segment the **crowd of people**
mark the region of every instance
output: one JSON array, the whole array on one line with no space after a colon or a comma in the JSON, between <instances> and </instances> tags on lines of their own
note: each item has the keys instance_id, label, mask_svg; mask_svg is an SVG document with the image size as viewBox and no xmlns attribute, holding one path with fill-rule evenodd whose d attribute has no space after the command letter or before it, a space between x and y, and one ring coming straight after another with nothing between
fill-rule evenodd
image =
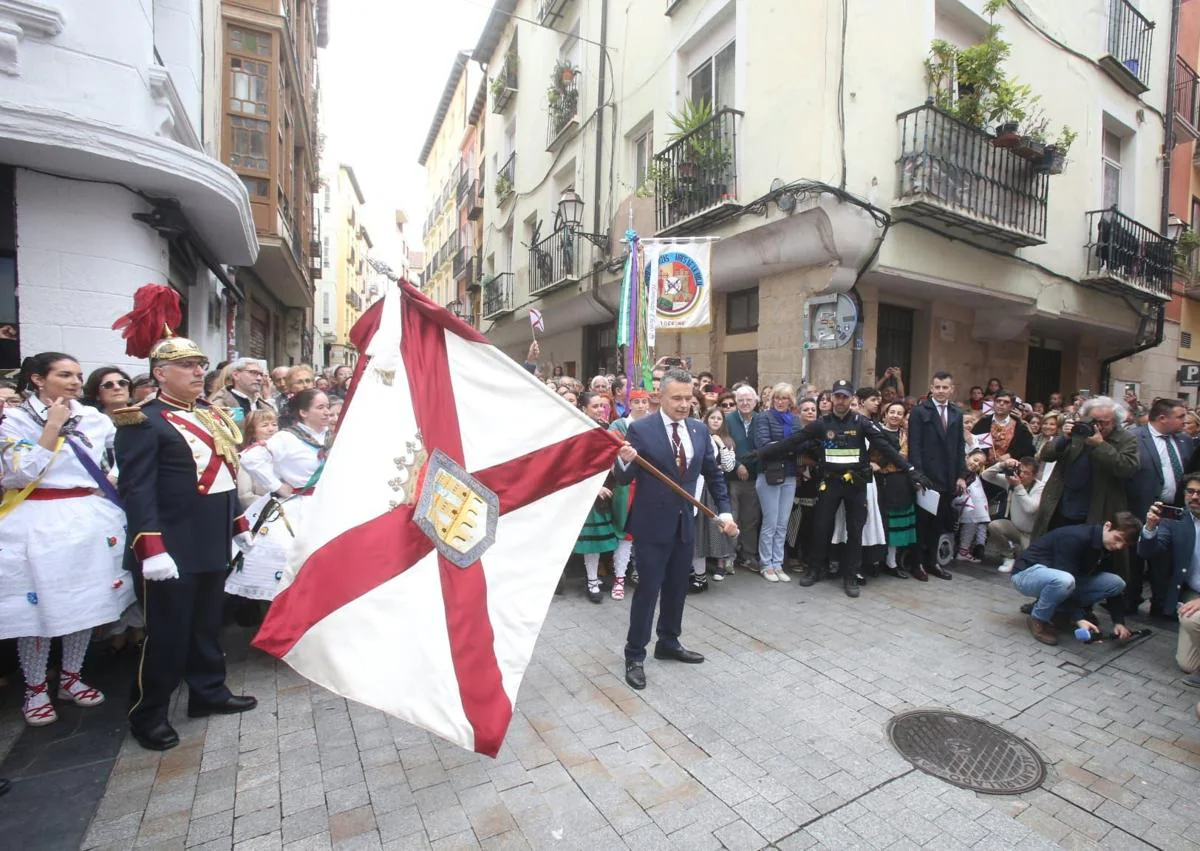
<instances>
[{"instance_id":1,"label":"crowd of people","mask_svg":"<svg viewBox=\"0 0 1200 851\"><path fill-rule=\"evenodd\" d=\"M135 377L115 365L93 370L85 379L77 359L67 353L47 352L26 359L18 373L0 381L0 626L0 674L5 680L19 666L25 683L23 715L29 726L47 726L59 719L53 698L88 708L102 703L106 696L81 678L86 654L95 647L108 659L145 650L146 605L138 580L156 578L152 551L132 576L125 555L138 542L126 529L138 497L121 477L157 480L160 496L164 480L130 444L121 460L122 417L142 420L156 398L170 408L164 416L195 452L180 462L196 470L185 471L184 486L202 494L222 491L222 478L236 495L236 512L254 520L254 543L231 561L232 550L214 553L223 587L216 590L219 621L256 625L278 589L294 530L303 523L306 502L318 479L352 375L349 365L317 371L304 365L268 369L260 359L238 358L209 370L201 354L162 362L192 371L182 378L196 382L195 398L179 402L187 387L171 395L156 377L165 366ZM183 556L177 554L163 578L177 578ZM51 667L52 638L62 647Z\"/></svg>"},{"instance_id":2,"label":"crowd of people","mask_svg":"<svg viewBox=\"0 0 1200 851\"><path fill-rule=\"evenodd\" d=\"M951 568L995 569L1031 602L1022 606L1032 638L1055 645L1064 628L1083 640L1131 637L1126 616L1140 611L1149 620L1180 620L1177 661L1188 685L1200 687L1200 458L1200 415L1179 399L1157 399L1144 405L1130 392L1122 399L1053 393L1043 400L1025 400L994 379L959 396L951 374L938 371L921 398L907 394L901 369L892 367L876 385L855 388L841 380L827 390L781 383L759 389L744 380L725 387L708 371L691 376L690 417L704 426L726 488L739 535L732 540L722 534L722 523L695 507L690 592L701 593L744 569L769 582L808 585L836 576L851 598L876 577L923 581L953 579ZM575 547L584 557L587 597L596 604L603 601L605 554L612 553L611 598L624 600L627 580L638 581L638 563L625 523L631 499L628 487L607 482ZM545 383L600 424L625 435L632 423L659 412L660 382L682 359L665 357L655 365L651 386L626 394L623 375L596 375L586 383L555 370ZM700 505L715 508L709 485L700 476L693 494ZM1098 625L1097 608L1106 611L1113 627L1105 634ZM535 371L536 345L525 366Z\"/></svg>"}]
</instances>

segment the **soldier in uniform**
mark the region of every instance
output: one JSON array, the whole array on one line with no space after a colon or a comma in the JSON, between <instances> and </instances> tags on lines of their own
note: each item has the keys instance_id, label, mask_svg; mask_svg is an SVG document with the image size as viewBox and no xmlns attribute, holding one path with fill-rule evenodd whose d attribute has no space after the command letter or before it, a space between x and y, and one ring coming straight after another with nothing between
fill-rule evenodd
<instances>
[{"instance_id":1,"label":"soldier in uniform","mask_svg":"<svg viewBox=\"0 0 1200 851\"><path fill-rule=\"evenodd\" d=\"M869 449L875 450L898 469L905 472L918 484L919 476L912 466L883 435L878 425L866 417L852 411L850 405L855 394L849 381L839 380L832 386L832 410L783 440L759 448L755 454L762 458L798 452L806 443L818 460L821 478L814 522L813 552L798 580L801 586L812 586L825 571L838 507L844 504L847 539L844 562L841 566L845 593L852 598L860 596L857 580L862 558L862 533L867 517L867 484L872 478Z\"/></svg>"},{"instance_id":2,"label":"soldier in uniform","mask_svg":"<svg viewBox=\"0 0 1200 851\"><path fill-rule=\"evenodd\" d=\"M219 642L225 580L231 556L231 540L245 551L252 542L245 519L238 517L236 484L238 428L224 411L201 400L208 359L190 339L169 336L154 343L148 352L134 342L138 332L126 331L129 355L150 358L151 370L160 390L156 398L136 407L118 410L113 417L118 427L115 444L120 490L128 520L126 567L133 573L146 618L146 632L129 714L132 735L146 749L167 750L180 741L168 720L169 702L182 678L189 686L188 717L244 712L258 705L254 697L233 695L226 685L225 661ZM149 284L135 296L135 306L157 297L175 304L175 312L165 314L178 322L178 296L171 291L143 295ZM137 309L124 320L127 325L161 320L161 312Z\"/></svg>"}]
</instances>

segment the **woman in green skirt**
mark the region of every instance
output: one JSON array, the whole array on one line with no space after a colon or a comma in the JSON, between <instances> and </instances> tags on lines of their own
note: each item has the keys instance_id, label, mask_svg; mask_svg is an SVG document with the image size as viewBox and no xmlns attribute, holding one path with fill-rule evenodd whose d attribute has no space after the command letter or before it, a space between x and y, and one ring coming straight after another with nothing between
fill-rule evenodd
<instances>
[{"instance_id":1,"label":"woman in green skirt","mask_svg":"<svg viewBox=\"0 0 1200 851\"><path fill-rule=\"evenodd\" d=\"M613 508L613 482L610 474L589 513L574 548L574 553L583 555L587 578L587 598L593 603L602 603L601 583L598 575L600 554L615 552L623 536L623 528L617 526ZM580 395L580 408L601 426L607 428L607 413L610 409L609 401L602 393L586 391Z\"/></svg>"},{"instance_id":2,"label":"woman in green skirt","mask_svg":"<svg viewBox=\"0 0 1200 851\"><path fill-rule=\"evenodd\" d=\"M904 568L901 551L917 544L916 528L915 499L911 483L906 472L885 463L878 467L878 489L884 520L887 549L886 571L899 578L908 578L909 574ZM907 433L905 427L907 412L905 405L899 402L892 402L887 405L883 413L881 428L884 437L902 454L907 456ZM879 465L883 461L872 452L873 467Z\"/></svg>"}]
</instances>

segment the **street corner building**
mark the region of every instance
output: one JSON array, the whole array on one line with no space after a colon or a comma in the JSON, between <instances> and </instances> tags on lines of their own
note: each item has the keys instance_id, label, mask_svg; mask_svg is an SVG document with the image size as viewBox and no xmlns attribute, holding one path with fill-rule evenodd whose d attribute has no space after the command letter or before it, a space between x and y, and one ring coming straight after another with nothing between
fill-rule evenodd
<instances>
[{"instance_id":1,"label":"street corner building","mask_svg":"<svg viewBox=\"0 0 1200 851\"><path fill-rule=\"evenodd\" d=\"M300 360L302 315L295 322L294 346L285 339L285 310L312 311L309 239L313 166L307 139L315 136L315 115L297 113L297 140L271 147L257 124L283 119L283 93L311 103L315 85L312 61L292 62L289 54L314 53L324 37L327 0L195 0L185 3L156 0L11 0L0 5L0 323L18 327L17 358L48 349L76 354L86 371L107 363L138 371L108 327L125 311L136 288L148 282L167 283L179 292L184 303L184 322L176 331L194 340L213 361L257 349L281 363ZM256 319L255 305L277 314Z\"/></svg>"},{"instance_id":2,"label":"street corner building","mask_svg":"<svg viewBox=\"0 0 1200 851\"><path fill-rule=\"evenodd\" d=\"M507 731L522 679L564 563L618 451L618 442L539 382L470 327L405 283L367 311L355 327L353 343L367 355L357 363L353 390L304 527L300 530L278 594L254 643L317 684L425 728L461 746L495 757Z\"/></svg>"}]
</instances>

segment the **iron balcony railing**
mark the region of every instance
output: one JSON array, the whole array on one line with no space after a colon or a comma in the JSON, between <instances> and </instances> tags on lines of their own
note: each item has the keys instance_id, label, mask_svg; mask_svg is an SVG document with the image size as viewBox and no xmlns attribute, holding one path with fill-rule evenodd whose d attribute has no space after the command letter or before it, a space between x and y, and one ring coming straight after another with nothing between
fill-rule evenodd
<instances>
[{"instance_id":1,"label":"iron balcony railing","mask_svg":"<svg viewBox=\"0 0 1200 851\"><path fill-rule=\"evenodd\" d=\"M566 129L571 122L577 118L579 93L578 84L578 75L574 75L569 82L560 82L551 88L553 95L548 104L547 146L551 146Z\"/></svg>"},{"instance_id":2,"label":"iron balcony railing","mask_svg":"<svg viewBox=\"0 0 1200 851\"><path fill-rule=\"evenodd\" d=\"M495 79L501 82L493 82L493 113L502 114L516 94L518 89L518 62L515 55L509 53Z\"/></svg>"},{"instance_id":3,"label":"iron balcony railing","mask_svg":"<svg viewBox=\"0 0 1200 851\"><path fill-rule=\"evenodd\" d=\"M1142 91L1149 90L1152 37L1155 24L1140 13L1129 0L1110 0L1108 35L1108 54L1139 83Z\"/></svg>"},{"instance_id":4,"label":"iron balcony railing","mask_svg":"<svg viewBox=\"0 0 1200 851\"><path fill-rule=\"evenodd\" d=\"M498 170L494 188L497 204L502 203L514 193L515 187L515 160L516 154L514 151Z\"/></svg>"},{"instance_id":5,"label":"iron balcony railing","mask_svg":"<svg viewBox=\"0 0 1200 851\"><path fill-rule=\"evenodd\" d=\"M1049 176L1007 148L993 146L992 136L927 103L897 116L902 135L895 208L933 218L949 226L993 238L1013 246L1042 245L1046 240Z\"/></svg>"},{"instance_id":6,"label":"iron balcony railing","mask_svg":"<svg viewBox=\"0 0 1200 851\"><path fill-rule=\"evenodd\" d=\"M716 112L711 118L654 156L652 166L652 175L656 189L656 212L657 228L660 232L717 206L737 199L737 169L738 131L744 112L726 107Z\"/></svg>"},{"instance_id":7,"label":"iron balcony railing","mask_svg":"<svg viewBox=\"0 0 1200 851\"><path fill-rule=\"evenodd\" d=\"M482 215L483 207L482 184L480 180L472 181L468 190L466 203L468 219L472 221L476 220Z\"/></svg>"},{"instance_id":8,"label":"iron balcony railing","mask_svg":"<svg viewBox=\"0 0 1200 851\"><path fill-rule=\"evenodd\" d=\"M1086 247L1086 268L1083 280L1088 283L1123 295L1136 294L1166 301L1172 298L1172 271L1174 263L1174 245L1173 241L1143 224L1121 213L1115 208L1087 212L1088 240Z\"/></svg>"},{"instance_id":9,"label":"iron balcony railing","mask_svg":"<svg viewBox=\"0 0 1200 851\"><path fill-rule=\"evenodd\" d=\"M468 169L462 172L459 177L456 189L456 201L460 206L463 202L470 185L470 170Z\"/></svg>"},{"instance_id":10,"label":"iron balcony railing","mask_svg":"<svg viewBox=\"0 0 1200 851\"><path fill-rule=\"evenodd\" d=\"M547 292L565 283L579 280L585 270L581 252L583 244L583 239L564 226L556 230L544 239L530 247L528 291L531 296Z\"/></svg>"},{"instance_id":11,"label":"iron balcony railing","mask_svg":"<svg viewBox=\"0 0 1200 851\"><path fill-rule=\"evenodd\" d=\"M453 258L452 273L457 280L468 268L468 250L464 247L460 247L454 254Z\"/></svg>"},{"instance_id":12,"label":"iron balcony railing","mask_svg":"<svg viewBox=\"0 0 1200 851\"><path fill-rule=\"evenodd\" d=\"M482 283L482 305L481 310L484 319L490 319L513 310L513 275L509 272L496 274Z\"/></svg>"},{"instance_id":13,"label":"iron balcony railing","mask_svg":"<svg viewBox=\"0 0 1200 851\"><path fill-rule=\"evenodd\" d=\"M1176 63L1176 77L1174 103L1174 116L1177 122L1184 124L1180 129L1188 136L1195 138L1200 134L1200 77L1184 58L1177 55L1175 59ZM1176 142L1186 141L1177 135Z\"/></svg>"}]
</instances>

